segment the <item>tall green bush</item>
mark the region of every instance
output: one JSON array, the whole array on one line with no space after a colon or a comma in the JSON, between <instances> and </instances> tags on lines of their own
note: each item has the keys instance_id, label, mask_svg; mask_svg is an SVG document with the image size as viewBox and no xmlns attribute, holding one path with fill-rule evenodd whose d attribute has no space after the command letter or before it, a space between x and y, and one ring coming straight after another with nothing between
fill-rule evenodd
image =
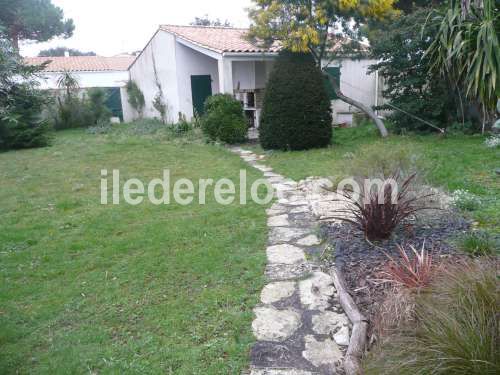
<instances>
[{"instance_id":1,"label":"tall green bush","mask_svg":"<svg viewBox=\"0 0 500 375\"><path fill-rule=\"evenodd\" d=\"M378 70L384 79L384 86L383 95L389 103L378 108L391 111L389 117L399 132L406 130L421 132L434 132L438 130L411 116L416 116L438 127L443 128L462 118L460 107L460 96L462 92L447 79L437 79L428 71L432 61L427 57L421 58L433 41L437 32L437 25L429 24L423 31L421 26L425 23L431 11L427 9L418 9L412 13L403 15L387 24L383 28L374 33L370 39L373 55L379 62L370 67L372 71Z\"/></svg>"},{"instance_id":2,"label":"tall green bush","mask_svg":"<svg viewBox=\"0 0 500 375\"><path fill-rule=\"evenodd\" d=\"M245 141L248 128L243 112L242 106L240 102L231 96L226 94L218 94L208 98L205 103L205 113L201 119L202 129L205 135L212 140L217 140L232 144Z\"/></svg>"},{"instance_id":3,"label":"tall green bush","mask_svg":"<svg viewBox=\"0 0 500 375\"><path fill-rule=\"evenodd\" d=\"M310 54L286 52L281 53L270 76L265 93L263 108L259 129L260 143L264 149L300 150L326 146L330 144L332 135L332 128L331 105L324 83L324 79L320 69L316 66L313 58Z\"/></svg>"},{"instance_id":4,"label":"tall green bush","mask_svg":"<svg viewBox=\"0 0 500 375\"><path fill-rule=\"evenodd\" d=\"M40 147L48 144L47 132L49 128L40 115L47 100L41 91L37 90L34 78L37 68L30 67L23 65L21 59L6 40L0 38L0 150Z\"/></svg>"}]
</instances>

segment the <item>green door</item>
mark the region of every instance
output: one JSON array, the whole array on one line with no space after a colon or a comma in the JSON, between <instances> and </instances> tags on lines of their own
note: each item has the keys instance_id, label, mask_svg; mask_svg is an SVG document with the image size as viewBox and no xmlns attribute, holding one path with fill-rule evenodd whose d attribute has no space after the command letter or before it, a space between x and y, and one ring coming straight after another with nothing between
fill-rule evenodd
<instances>
[{"instance_id":1,"label":"green door","mask_svg":"<svg viewBox=\"0 0 500 375\"><path fill-rule=\"evenodd\" d=\"M206 98L212 95L211 80L210 75L192 75L191 79L192 99L193 107L195 115L202 115L204 112L204 105Z\"/></svg>"},{"instance_id":2,"label":"green door","mask_svg":"<svg viewBox=\"0 0 500 375\"><path fill-rule=\"evenodd\" d=\"M112 88L108 88L104 89L106 92L106 98L105 105L112 113L112 117L119 117L122 122L123 120L123 114L121 98L120 89L119 87L114 87Z\"/></svg>"}]
</instances>

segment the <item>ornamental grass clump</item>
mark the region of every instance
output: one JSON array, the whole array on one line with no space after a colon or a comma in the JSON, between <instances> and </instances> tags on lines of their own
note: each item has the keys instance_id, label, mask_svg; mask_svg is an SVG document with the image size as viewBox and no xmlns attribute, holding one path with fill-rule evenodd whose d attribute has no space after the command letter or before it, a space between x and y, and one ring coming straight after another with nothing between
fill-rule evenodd
<instances>
[{"instance_id":1,"label":"ornamental grass clump","mask_svg":"<svg viewBox=\"0 0 500 375\"><path fill-rule=\"evenodd\" d=\"M368 375L422 375L426 374L445 375L491 375L500 373L499 325L498 316L500 309L500 295L497 290L498 286L497 272L494 262L486 261L469 261L443 267L430 286L415 296L415 319L410 322L405 322L392 334L383 337L364 361L364 373Z\"/></svg>"},{"instance_id":2,"label":"ornamental grass clump","mask_svg":"<svg viewBox=\"0 0 500 375\"><path fill-rule=\"evenodd\" d=\"M396 259L388 255L389 261L383 274L390 283L410 289L425 287L429 285L431 281L436 268L432 257L423 245L419 252L412 246L409 245L411 252L407 252L402 246L398 246L398 249L400 257Z\"/></svg>"},{"instance_id":3,"label":"ornamental grass clump","mask_svg":"<svg viewBox=\"0 0 500 375\"><path fill-rule=\"evenodd\" d=\"M387 179L383 181L383 185L374 189L371 185L365 187L365 182L370 181L365 179L364 183L360 184L359 198L352 192L345 192L341 193L347 201L347 207L342 210L337 210L341 215L333 218L350 223L361 230L365 235L368 240L379 240L388 239L399 224L413 215L418 211L431 208L424 205L425 199L434 194L420 195L416 195L411 189L412 183L416 176L415 173L406 178L402 179L399 177L399 173L395 173L391 179Z\"/></svg>"}]
</instances>

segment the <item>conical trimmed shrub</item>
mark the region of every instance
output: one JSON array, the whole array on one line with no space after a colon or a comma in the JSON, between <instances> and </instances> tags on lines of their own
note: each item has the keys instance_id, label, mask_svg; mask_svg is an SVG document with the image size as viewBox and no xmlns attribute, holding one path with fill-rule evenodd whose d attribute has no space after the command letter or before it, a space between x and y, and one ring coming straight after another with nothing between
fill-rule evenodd
<instances>
[{"instance_id":1,"label":"conical trimmed shrub","mask_svg":"<svg viewBox=\"0 0 500 375\"><path fill-rule=\"evenodd\" d=\"M265 149L300 150L313 148L324 147L330 144L332 135L331 103L324 84L322 71L316 66L313 58L310 54L285 51L280 53L266 87L262 113L259 130L260 144Z\"/></svg>"}]
</instances>

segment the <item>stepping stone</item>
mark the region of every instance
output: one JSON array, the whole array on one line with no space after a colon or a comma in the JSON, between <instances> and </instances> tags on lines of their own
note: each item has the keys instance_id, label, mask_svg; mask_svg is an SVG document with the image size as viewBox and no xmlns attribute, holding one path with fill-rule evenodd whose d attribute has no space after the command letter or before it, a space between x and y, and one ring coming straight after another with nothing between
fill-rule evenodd
<instances>
[{"instance_id":1,"label":"stepping stone","mask_svg":"<svg viewBox=\"0 0 500 375\"><path fill-rule=\"evenodd\" d=\"M317 374L308 371L289 368L274 369L270 368L264 368L262 369L252 369L250 375L312 375Z\"/></svg>"},{"instance_id":2,"label":"stepping stone","mask_svg":"<svg viewBox=\"0 0 500 375\"><path fill-rule=\"evenodd\" d=\"M344 327L347 327L349 323L348 319L345 315L330 311L325 311L312 317L312 328L315 333L320 334L328 335L332 335L340 329Z\"/></svg>"},{"instance_id":3,"label":"stepping stone","mask_svg":"<svg viewBox=\"0 0 500 375\"><path fill-rule=\"evenodd\" d=\"M239 150L239 153L242 155L253 155L252 151L246 150L244 150L240 148L239 148L235 150Z\"/></svg>"},{"instance_id":4,"label":"stepping stone","mask_svg":"<svg viewBox=\"0 0 500 375\"><path fill-rule=\"evenodd\" d=\"M309 212L309 210L308 206L299 206L295 208L294 208L289 212L293 214L300 213L305 213Z\"/></svg>"},{"instance_id":5,"label":"stepping stone","mask_svg":"<svg viewBox=\"0 0 500 375\"><path fill-rule=\"evenodd\" d=\"M311 272L312 266L308 263L302 263L298 264L291 264L293 265L285 264L267 264L265 271L265 276L270 280L275 281L292 280L307 277Z\"/></svg>"},{"instance_id":6,"label":"stepping stone","mask_svg":"<svg viewBox=\"0 0 500 375\"><path fill-rule=\"evenodd\" d=\"M253 167L263 172L271 172L272 170L272 168L266 166L261 164L255 164Z\"/></svg>"},{"instance_id":7,"label":"stepping stone","mask_svg":"<svg viewBox=\"0 0 500 375\"><path fill-rule=\"evenodd\" d=\"M306 246L313 246L321 244L321 242L319 238L315 235L309 235L297 241L298 246L299 245Z\"/></svg>"},{"instance_id":8,"label":"stepping stone","mask_svg":"<svg viewBox=\"0 0 500 375\"><path fill-rule=\"evenodd\" d=\"M286 244L280 244L282 245L269 246L266 251L267 253L268 262L272 264L291 264L302 263L306 260L304 252L299 248L292 245Z\"/></svg>"},{"instance_id":9,"label":"stepping stone","mask_svg":"<svg viewBox=\"0 0 500 375\"><path fill-rule=\"evenodd\" d=\"M270 231L269 236L269 240L270 244L276 244L288 242L292 241L297 240L305 236L309 231L305 229L300 228L282 227L273 227Z\"/></svg>"},{"instance_id":10,"label":"stepping stone","mask_svg":"<svg viewBox=\"0 0 500 375\"><path fill-rule=\"evenodd\" d=\"M292 310L278 310L273 307L258 307L253 310L257 318L252 323L252 327L255 337L259 340L278 342L284 341L295 333L295 331L301 326L300 314Z\"/></svg>"},{"instance_id":11,"label":"stepping stone","mask_svg":"<svg viewBox=\"0 0 500 375\"><path fill-rule=\"evenodd\" d=\"M318 310L323 311L329 307L329 300L335 294L335 290L332 277L322 272L316 272L309 278L299 282L299 293L301 302L303 306L310 310Z\"/></svg>"},{"instance_id":12,"label":"stepping stone","mask_svg":"<svg viewBox=\"0 0 500 375\"><path fill-rule=\"evenodd\" d=\"M282 177L282 176L276 173L269 171L268 172L264 172L264 177Z\"/></svg>"},{"instance_id":13,"label":"stepping stone","mask_svg":"<svg viewBox=\"0 0 500 375\"><path fill-rule=\"evenodd\" d=\"M337 344L333 340L329 339L322 341L317 341L312 335L306 335L305 338L305 349L302 353L303 357L305 358L315 366L317 367L326 365L335 366L341 362L343 356Z\"/></svg>"},{"instance_id":14,"label":"stepping stone","mask_svg":"<svg viewBox=\"0 0 500 375\"><path fill-rule=\"evenodd\" d=\"M266 214L269 216L272 216L281 215L287 212L287 209L273 209L271 208L266 210Z\"/></svg>"},{"instance_id":15,"label":"stepping stone","mask_svg":"<svg viewBox=\"0 0 500 375\"><path fill-rule=\"evenodd\" d=\"M270 227L285 227L290 225L287 214L281 214L283 215L269 217L267 221L267 226Z\"/></svg>"},{"instance_id":16,"label":"stepping stone","mask_svg":"<svg viewBox=\"0 0 500 375\"><path fill-rule=\"evenodd\" d=\"M343 326L337 333L333 335L333 338L336 343L341 346L348 346L350 341L349 328L348 326Z\"/></svg>"},{"instance_id":17,"label":"stepping stone","mask_svg":"<svg viewBox=\"0 0 500 375\"><path fill-rule=\"evenodd\" d=\"M270 304L292 296L295 292L296 288L295 282L289 282L283 281L281 282L273 282L265 286L261 292L260 296L262 303L266 304Z\"/></svg>"}]
</instances>

